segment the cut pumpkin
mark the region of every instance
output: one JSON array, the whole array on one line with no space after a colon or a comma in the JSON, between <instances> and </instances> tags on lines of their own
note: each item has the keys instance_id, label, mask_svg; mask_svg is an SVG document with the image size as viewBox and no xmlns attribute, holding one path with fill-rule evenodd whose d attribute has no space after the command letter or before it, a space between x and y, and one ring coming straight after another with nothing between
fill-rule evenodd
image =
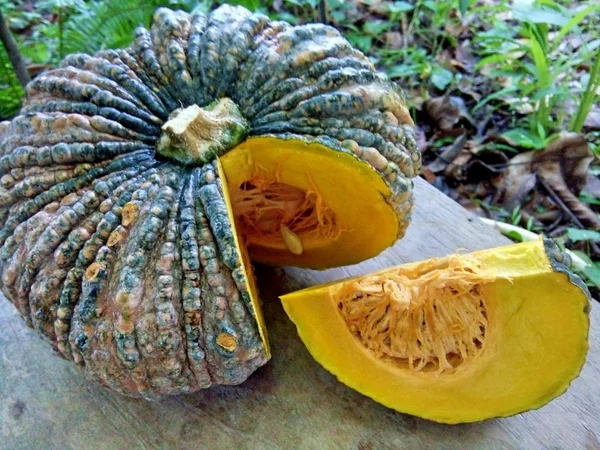
<instances>
[{"instance_id":1,"label":"cut pumpkin","mask_svg":"<svg viewBox=\"0 0 600 450\"><path fill-rule=\"evenodd\" d=\"M224 5L207 14L157 9L150 30L139 27L128 49L101 51L94 55L68 55L57 68L44 72L29 84L22 112L9 122L0 123L0 289L34 329L47 338L62 357L73 361L100 384L128 395L148 398L192 392L212 386L239 384L271 357L250 261L270 264L322 268L355 263L374 256L404 235L413 205L412 180L421 166L414 127L402 90L332 28L321 24L294 26L239 7Z\"/></svg>"},{"instance_id":2,"label":"cut pumpkin","mask_svg":"<svg viewBox=\"0 0 600 450\"><path fill-rule=\"evenodd\" d=\"M580 280L568 273L561 260L562 256L552 245L538 241L404 265L365 276L310 288L281 297L285 310L297 328L299 335L315 359L342 382L372 399L398 411L445 423L473 422L489 418L507 416L540 407L564 392L583 367L587 350L589 294Z\"/></svg>"}]
</instances>

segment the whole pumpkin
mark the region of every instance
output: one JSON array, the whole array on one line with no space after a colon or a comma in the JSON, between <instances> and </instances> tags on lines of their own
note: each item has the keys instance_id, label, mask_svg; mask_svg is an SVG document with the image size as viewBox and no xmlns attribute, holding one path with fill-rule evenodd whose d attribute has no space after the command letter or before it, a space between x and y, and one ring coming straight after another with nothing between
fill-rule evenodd
<instances>
[{"instance_id":1,"label":"whole pumpkin","mask_svg":"<svg viewBox=\"0 0 600 450\"><path fill-rule=\"evenodd\" d=\"M102 385L129 395L147 397L190 392L216 384L238 384L270 357L249 260L321 268L358 262L378 253L404 234L412 205L412 181L421 163L403 93L331 27L318 24L294 27L238 7L222 6L207 16L159 8L150 31L140 27L130 48L67 56L59 68L44 73L29 84L24 109L13 121L0 124L0 265L2 290L30 325L46 337L63 357L73 360Z\"/></svg>"}]
</instances>

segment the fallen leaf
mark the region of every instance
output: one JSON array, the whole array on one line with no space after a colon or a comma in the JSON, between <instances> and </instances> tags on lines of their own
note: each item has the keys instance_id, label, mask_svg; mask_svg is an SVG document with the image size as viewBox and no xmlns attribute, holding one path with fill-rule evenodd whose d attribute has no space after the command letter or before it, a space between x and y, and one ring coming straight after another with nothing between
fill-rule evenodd
<instances>
[{"instance_id":1,"label":"fallen leaf","mask_svg":"<svg viewBox=\"0 0 600 450\"><path fill-rule=\"evenodd\" d=\"M464 147L450 165L446 168L444 172L444 176L457 180L462 180L463 176L463 168L475 154L473 140L468 140Z\"/></svg>"},{"instance_id":2,"label":"fallen leaf","mask_svg":"<svg viewBox=\"0 0 600 450\"><path fill-rule=\"evenodd\" d=\"M586 185L589 166L594 159L593 155L589 148L587 141L583 135L576 133L563 132L555 139L548 144L545 150L539 153L537 159L535 157L536 169L539 173L544 167L546 171L554 171L562 174L569 188L573 190L577 195Z\"/></svg>"},{"instance_id":3,"label":"fallen leaf","mask_svg":"<svg viewBox=\"0 0 600 450\"><path fill-rule=\"evenodd\" d=\"M472 45L470 39L465 39L457 46L452 64L461 68L466 72L471 72L473 69L476 61L474 56L472 52Z\"/></svg>"},{"instance_id":4,"label":"fallen leaf","mask_svg":"<svg viewBox=\"0 0 600 450\"><path fill-rule=\"evenodd\" d=\"M438 173L444 171L454 160L459 154L463 148L467 140L466 134L462 134L454 143L454 144L444 149L434 161L427 165L427 168L433 173Z\"/></svg>"},{"instance_id":5,"label":"fallen leaf","mask_svg":"<svg viewBox=\"0 0 600 450\"><path fill-rule=\"evenodd\" d=\"M554 140L550 143L544 151L540 152L533 165L534 169L547 185L546 187L552 190L568 210L586 226L596 229L600 229L600 220L597 214L584 203L580 201L577 195L586 186L588 169L593 157L586 140L581 134L563 132Z\"/></svg>"},{"instance_id":6,"label":"fallen leaf","mask_svg":"<svg viewBox=\"0 0 600 450\"><path fill-rule=\"evenodd\" d=\"M534 155L533 151L518 154L509 161L507 170L504 177L504 193L502 203L507 210L511 210L518 205L522 204L523 201L536 186L536 176L532 170L532 162Z\"/></svg>"},{"instance_id":7,"label":"fallen leaf","mask_svg":"<svg viewBox=\"0 0 600 450\"><path fill-rule=\"evenodd\" d=\"M464 102L460 97L444 95L446 96L435 97L428 100L424 104L426 112L429 116L437 125L441 130L446 131L450 130L461 121L466 121L474 128L474 122L468 112Z\"/></svg>"},{"instance_id":8,"label":"fallen leaf","mask_svg":"<svg viewBox=\"0 0 600 450\"><path fill-rule=\"evenodd\" d=\"M472 182L476 182L490 179L500 175L506 171L508 160L507 156L501 151L490 149L486 149L476 153L465 165L463 170L466 180Z\"/></svg>"},{"instance_id":9,"label":"fallen leaf","mask_svg":"<svg viewBox=\"0 0 600 450\"><path fill-rule=\"evenodd\" d=\"M472 77L468 76L462 76L457 83L457 87L460 92L469 96L478 103L481 99L481 94L477 91L477 87L474 84Z\"/></svg>"}]
</instances>

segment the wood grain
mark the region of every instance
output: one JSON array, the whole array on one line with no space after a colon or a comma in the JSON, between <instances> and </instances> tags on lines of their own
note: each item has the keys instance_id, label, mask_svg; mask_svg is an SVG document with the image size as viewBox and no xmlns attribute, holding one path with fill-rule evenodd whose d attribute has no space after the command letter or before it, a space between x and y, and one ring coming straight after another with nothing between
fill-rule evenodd
<instances>
[{"instance_id":1,"label":"wood grain","mask_svg":"<svg viewBox=\"0 0 600 450\"><path fill-rule=\"evenodd\" d=\"M339 383L313 360L297 337L294 327L285 315L277 298L279 294L326 281L363 273L404 262L444 255L460 248L472 250L506 244L507 240L421 180L417 180L417 206L407 236L393 248L370 261L354 266L321 272L292 269L257 268L273 352L273 360L240 386L215 388L192 395L170 398L153 403L125 398L102 389L85 379L73 365L54 356L48 345L27 328L12 306L5 299L0 300L0 449L7 449L326 449L569 449L600 449L600 316L597 307L593 308L589 358L580 377L574 381L568 392L542 409L510 418L457 426L441 425L391 411Z\"/></svg>"}]
</instances>

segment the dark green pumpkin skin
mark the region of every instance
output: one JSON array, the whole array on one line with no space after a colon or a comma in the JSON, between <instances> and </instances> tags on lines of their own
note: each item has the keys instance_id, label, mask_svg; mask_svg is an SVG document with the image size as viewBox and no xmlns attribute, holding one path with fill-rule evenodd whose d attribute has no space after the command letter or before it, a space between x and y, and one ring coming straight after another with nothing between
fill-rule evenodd
<instances>
[{"instance_id":1,"label":"dark green pumpkin skin","mask_svg":"<svg viewBox=\"0 0 600 450\"><path fill-rule=\"evenodd\" d=\"M28 324L45 336L63 357L74 360L88 375L103 385L128 395L147 397L190 392L216 384L238 384L267 361L223 196L223 190L215 162L196 167L184 166L157 156L154 151L163 125L173 110L193 104L204 106L224 96L233 100L250 124L249 136L267 135L322 141L338 151L351 152L371 163L374 150L380 154L376 168L392 187L391 203L399 214L402 235L410 217L412 181L421 163L412 126L396 112L403 101L403 93L332 28L321 25L295 27L237 7L222 6L208 17L160 8L150 31L140 27L130 48L67 57L57 69L42 74L28 85L25 107L13 121L0 124L0 282L3 293L19 309ZM218 336L224 333L235 338L235 349L219 345Z\"/></svg>"}]
</instances>

